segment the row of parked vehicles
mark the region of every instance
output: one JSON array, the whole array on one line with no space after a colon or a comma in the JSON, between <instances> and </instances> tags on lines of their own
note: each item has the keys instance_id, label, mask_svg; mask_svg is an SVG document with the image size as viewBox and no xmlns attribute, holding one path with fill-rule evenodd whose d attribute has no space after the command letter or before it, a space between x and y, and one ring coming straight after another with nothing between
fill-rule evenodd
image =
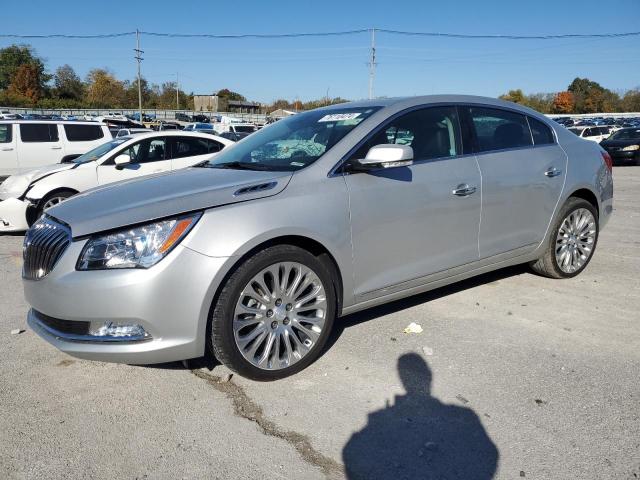
<instances>
[{"instance_id":1,"label":"row of parked vehicles","mask_svg":"<svg viewBox=\"0 0 640 480\"><path fill-rule=\"evenodd\" d=\"M33 224L25 235L23 281L30 328L61 350L81 358L138 364L168 362L212 354L239 374L259 380L274 380L298 372L316 359L322 352L338 317L506 266L527 263L539 274L564 279L582 273L595 251L598 235L613 211L612 157L597 144L579 138L535 111L497 99L446 95L395 99L381 99L330 106L290 116L235 143L210 133L177 131L149 133L110 139L69 163L56 164L7 179L0 188L1 205L21 205L22 213L33 212ZM57 125L59 138L65 134L65 125Z\"/></svg>"}]
</instances>

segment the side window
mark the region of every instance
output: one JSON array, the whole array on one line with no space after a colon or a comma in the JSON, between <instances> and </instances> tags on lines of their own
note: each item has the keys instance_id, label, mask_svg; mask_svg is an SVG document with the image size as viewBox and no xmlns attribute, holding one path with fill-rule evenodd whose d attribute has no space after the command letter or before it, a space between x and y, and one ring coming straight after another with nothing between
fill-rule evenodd
<instances>
[{"instance_id":1,"label":"side window","mask_svg":"<svg viewBox=\"0 0 640 480\"><path fill-rule=\"evenodd\" d=\"M0 143L10 143L12 140L12 125L10 124L0 124Z\"/></svg>"},{"instance_id":2,"label":"side window","mask_svg":"<svg viewBox=\"0 0 640 480\"><path fill-rule=\"evenodd\" d=\"M20 135L22 142L28 143L35 142L58 142L58 130L56 124L50 124L26 123L24 124L20 124Z\"/></svg>"},{"instance_id":3,"label":"side window","mask_svg":"<svg viewBox=\"0 0 640 480\"><path fill-rule=\"evenodd\" d=\"M166 144L167 142L166 138L155 138L141 141L118 153L117 155L129 155L132 163L145 163L165 160L168 159ZM107 164L113 164L112 158Z\"/></svg>"},{"instance_id":4,"label":"side window","mask_svg":"<svg viewBox=\"0 0 640 480\"><path fill-rule=\"evenodd\" d=\"M101 127L98 125L79 125L65 124L64 128L66 136L69 141L90 141L99 139L103 138L104 134Z\"/></svg>"},{"instance_id":5,"label":"side window","mask_svg":"<svg viewBox=\"0 0 640 480\"><path fill-rule=\"evenodd\" d=\"M583 136L585 137L589 137L594 136L598 134L595 128L590 128L586 129Z\"/></svg>"},{"instance_id":6,"label":"side window","mask_svg":"<svg viewBox=\"0 0 640 480\"><path fill-rule=\"evenodd\" d=\"M172 158L181 158L208 154L209 152L208 140L203 138L183 137L173 137L175 138L172 151Z\"/></svg>"},{"instance_id":7,"label":"side window","mask_svg":"<svg viewBox=\"0 0 640 480\"><path fill-rule=\"evenodd\" d=\"M471 107L470 110L472 121L475 129L479 152L531 146L532 140L528 125L525 116L517 113L498 109L479 107Z\"/></svg>"},{"instance_id":8,"label":"side window","mask_svg":"<svg viewBox=\"0 0 640 480\"><path fill-rule=\"evenodd\" d=\"M412 146L414 153L414 160L424 160L449 157L462 154L461 138L457 111L456 107L431 107L407 113L391 121L370 138L352 155L351 159L363 159L371 147L382 144L396 144Z\"/></svg>"},{"instance_id":9,"label":"side window","mask_svg":"<svg viewBox=\"0 0 640 480\"><path fill-rule=\"evenodd\" d=\"M551 129L546 125L542 122L538 120L531 117L527 117L531 131L533 137L534 145L553 144L554 142L554 138Z\"/></svg>"}]
</instances>

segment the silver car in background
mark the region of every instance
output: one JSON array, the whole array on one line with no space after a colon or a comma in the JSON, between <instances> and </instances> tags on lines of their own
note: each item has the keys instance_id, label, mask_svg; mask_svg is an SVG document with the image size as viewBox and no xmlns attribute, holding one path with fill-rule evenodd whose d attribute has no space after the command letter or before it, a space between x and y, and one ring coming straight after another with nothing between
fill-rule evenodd
<instances>
[{"instance_id":1,"label":"silver car in background","mask_svg":"<svg viewBox=\"0 0 640 480\"><path fill-rule=\"evenodd\" d=\"M30 327L59 349L80 358L140 364L174 361L212 354L239 374L258 380L274 380L300 371L320 355L337 317L510 265L529 263L536 272L556 279L577 276L592 258L600 230L611 216L613 196L611 157L596 144L579 138L533 110L496 99L449 95L377 100L337 105L291 116L249 136L204 164L184 170L106 186L78 195L53 208L29 230L25 239L23 279Z\"/></svg>"}]
</instances>

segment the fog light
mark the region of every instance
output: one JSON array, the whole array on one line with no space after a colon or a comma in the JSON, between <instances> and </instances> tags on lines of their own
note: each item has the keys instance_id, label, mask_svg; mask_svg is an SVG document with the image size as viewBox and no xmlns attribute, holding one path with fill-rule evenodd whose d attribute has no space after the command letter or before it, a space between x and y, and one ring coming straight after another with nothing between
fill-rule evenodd
<instances>
[{"instance_id":1,"label":"fog light","mask_svg":"<svg viewBox=\"0 0 640 480\"><path fill-rule=\"evenodd\" d=\"M131 339L145 339L150 338L150 336L141 325L135 324L122 324L111 322L104 322L106 323L96 325L92 324L89 334L96 337Z\"/></svg>"}]
</instances>

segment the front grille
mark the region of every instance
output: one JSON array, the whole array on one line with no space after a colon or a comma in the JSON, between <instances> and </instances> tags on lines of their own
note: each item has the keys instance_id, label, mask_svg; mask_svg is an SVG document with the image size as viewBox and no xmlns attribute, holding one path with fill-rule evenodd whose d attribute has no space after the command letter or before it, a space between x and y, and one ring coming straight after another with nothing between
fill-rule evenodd
<instances>
[{"instance_id":1,"label":"front grille","mask_svg":"<svg viewBox=\"0 0 640 480\"><path fill-rule=\"evenodd\" d=\"M90 322L82 321L77 321L63 320L48 316L40 312L34 310L34 314L41 323L58 332L67 334L80 335L89 335Z\"/></svg>"},{"instance_id":2,"label":"front grille","mask_svg":"<svg viewBox=\"0 0 640 480\"><path fill-rule=\"evenodd\" d=\"M31 280L39 280L48 274L55 266L57 262L63 254L71 241L71 233L69 228L50 217L44 216L38 221L28 230L24 240L23 253L24 266L23 267L23 278Z\"/></svg>"}]
</instances>

